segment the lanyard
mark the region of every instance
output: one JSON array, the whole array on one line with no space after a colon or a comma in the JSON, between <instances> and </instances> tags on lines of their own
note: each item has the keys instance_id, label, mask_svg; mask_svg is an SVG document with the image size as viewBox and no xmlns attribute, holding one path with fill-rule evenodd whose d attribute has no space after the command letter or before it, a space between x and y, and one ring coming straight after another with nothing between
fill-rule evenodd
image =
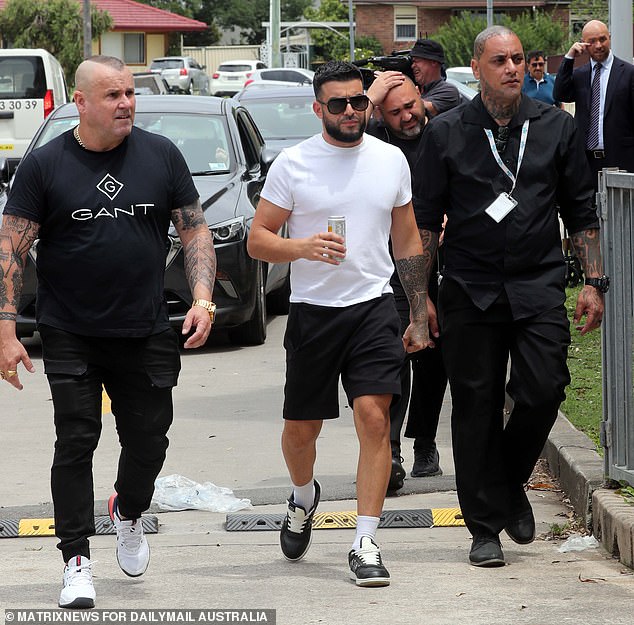
<instances>
[{"instance_id":1,"label":"lanyard","mask_svg":"<svg viewBox=\"0 0 634 625\"><path fill-rule=\"evenodd\" d=\"M514 175L503 162L496 147L492 131L488 128L484 130L488 139L494 157L497 163L505 174L509 177L513 184L509 194L511 195L516 185L517 179L523 158L526 146L529 123L528 118L523 124L521 134L520 144L516 174Z\"/></svg>"}]
</instances>

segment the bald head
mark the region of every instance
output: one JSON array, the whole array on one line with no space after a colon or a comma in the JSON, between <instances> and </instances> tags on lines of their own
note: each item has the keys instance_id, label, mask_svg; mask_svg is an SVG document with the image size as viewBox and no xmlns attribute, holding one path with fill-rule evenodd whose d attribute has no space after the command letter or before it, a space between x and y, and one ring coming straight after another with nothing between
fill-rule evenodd
<instances>
[{"instance_id":1,"label":"bald head","mask_svg":"<svg viewBox=\"0 0 634 625\"><path fill-rule=\"evenodd\" d=\"M611 45L610 34L606 24L598 20L590 20L584 27L582 31L582 39L583 43L587 44L586 48L590 56L594 61L602 63L606 61L610 53Z\"/></svg>"},{"instance_id":2,"label":"bald head","mask_svg":"<svg viewBox=\"0 0 634 625\"><path fill-rule=\"evenodd\" d=\"M129 71L124 63L119 59L115 57L102 55L96 55L84 60L78 67L75 74L75 81L76 89L83 91L89 88L99 67L106 67L119 72Z\"/></svg>"},{"instance_id":3,"label":"bald head","mask_svg":"<svg viewBox=\"0 0 634 625\"><path fill-rule=\"evenodd\" d=\"M403 83L390 88L380 107L384 123L391 132L396 136L403 139L416 139L422 131L425 121L424 106L418 89L412 80L408 77L404 77Z\"/></svg>"}]
</instances>

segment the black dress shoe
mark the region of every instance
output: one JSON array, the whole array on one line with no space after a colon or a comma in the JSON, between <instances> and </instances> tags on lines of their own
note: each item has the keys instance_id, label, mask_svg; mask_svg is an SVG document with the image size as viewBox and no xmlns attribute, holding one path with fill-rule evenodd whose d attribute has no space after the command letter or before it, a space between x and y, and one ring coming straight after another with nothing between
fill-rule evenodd
<instances>
[{"instance_id":1,"label":"black dress shoe","mask_svg":"<svg viewBox=\"0 0 634 625\"><path fill-rule=\"evenodd\" d=\"M473 538L472 546L469 555L469 560L472 565L482 567L499 567L505 565L505 560L498 535L484 534L475 534Z\"/></svg>"},{"instance_id":2,"label":"black dress shoe","mask_svg":"<svg viewBox=\"0 0 634 625\"><path fill-rule=\"evenodd\" d=\"M518 494L518 503L513 509L505 527L506 533L515 543L523 545L529 544L535 540L535 521L532 509L526 493L521 486L521 495Z\"/></svg>"},{"instance_id":3,"label":"black dress shoe","mask_svg":"<svg viewBox=\"0 0 634 625\"><path fill-rule=\"evenodd\" d=\"M398 455L393 454L392 459L391 472L387 490L389 492L393 492L397 491L403 487L406 473L402 464L403 458Z\"/></svg>"}]
</instances>

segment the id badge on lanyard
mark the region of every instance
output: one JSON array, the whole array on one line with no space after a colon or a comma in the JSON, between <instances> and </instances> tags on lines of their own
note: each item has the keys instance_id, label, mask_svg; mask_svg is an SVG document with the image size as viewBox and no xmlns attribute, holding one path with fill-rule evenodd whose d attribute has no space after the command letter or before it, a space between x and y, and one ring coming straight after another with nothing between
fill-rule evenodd
<instances>
[{"instance_id":1,"label":"id badge on lanyard","mask_svg":"<svg viewBox=\"0 0 634 625\"><path fill-rule=\"evenodd\" d=\"M509 178L512 181L513 185L509 193L503 192L484 210L495 221L499 223L517 206L518 202L511 196L515 188L526 146L529 124L529 120L524 121L522 128L517 168L515 176L502 161L496 146L491 129L484 129L494 157L502 170Z\"/></svg>"}]
</instances>

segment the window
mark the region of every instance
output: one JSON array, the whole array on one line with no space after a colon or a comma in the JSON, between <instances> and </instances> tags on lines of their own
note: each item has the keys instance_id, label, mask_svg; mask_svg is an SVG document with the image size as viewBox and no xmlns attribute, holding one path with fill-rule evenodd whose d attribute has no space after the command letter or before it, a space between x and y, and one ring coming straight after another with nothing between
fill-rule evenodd
<instances>
[{"instance_id":1,"label":"window","mask_svg":"<svg viewBox=\"0 0 634 625\"><path fill-rule=\"evenodd\" d=\"M124 47L123 59L126 64L145 64L145 37L144 33L123 33L123 49Z\"/></svg>"},{"instance_id":2,"label":"window","mask_svg":"<svg viewBox=\"0 0 634 625\"><path fill-rule=\"evenodd\" d=\"M395 6L394 9L395 36L395 40L407 40L409 41L416 40L417 36L417 9L413 6Z\"/></svg>"}]
</instances>

